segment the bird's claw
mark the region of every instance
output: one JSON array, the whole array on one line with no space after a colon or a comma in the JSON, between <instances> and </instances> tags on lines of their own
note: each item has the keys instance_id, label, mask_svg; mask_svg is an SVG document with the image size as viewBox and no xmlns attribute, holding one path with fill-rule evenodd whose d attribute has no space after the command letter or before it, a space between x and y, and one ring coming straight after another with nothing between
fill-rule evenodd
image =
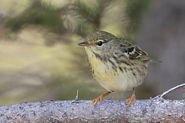
<instances>
[{"instance_id":1,"label":"bird's claw","mask_svg":"<svg viewBox=\"0 0 185 123\"><path fill-rule=\"evenodd\" d=\"M127 99L127 105L130 106L136 102L136 97L137 96L133 95Z\"/></svg>"},{"instance_id":2,"label":"bird's claw","mask_svg":"<svg viewBox=\"0 0 185 123\"><path fill-rule=\"evenodd\" d=\"M103 96L101 95L92 100L93 106L96 107L97 103L102 101L103 100Z\"/></svg>"}]
</instances>

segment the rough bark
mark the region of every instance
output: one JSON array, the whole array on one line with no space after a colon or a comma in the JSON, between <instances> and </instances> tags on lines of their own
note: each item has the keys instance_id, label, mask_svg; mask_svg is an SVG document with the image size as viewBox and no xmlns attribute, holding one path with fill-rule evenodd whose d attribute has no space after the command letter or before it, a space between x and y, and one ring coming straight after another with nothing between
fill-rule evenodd
<instances>
[{"instance_id":1,"label":"rough bark","mask_svg":"<svg viewBox=\"0 0 185 123\"><path fill-rule=\"evenodd\" d=\"M23 103L10 106L4 106L0 107L0 122L3 123L46 123L75 122L75 123L82 122L110 122L154 122L185 122L185 100L165 100L159 97L153 99L147 100L142 100L136 101L136 103L130 107L126 105L125 101L118 101L106 100L96 106L98 107L93 107L91 101L80 100L78 101L48 101L28 103Z\"/></svg>"}]
</instances>

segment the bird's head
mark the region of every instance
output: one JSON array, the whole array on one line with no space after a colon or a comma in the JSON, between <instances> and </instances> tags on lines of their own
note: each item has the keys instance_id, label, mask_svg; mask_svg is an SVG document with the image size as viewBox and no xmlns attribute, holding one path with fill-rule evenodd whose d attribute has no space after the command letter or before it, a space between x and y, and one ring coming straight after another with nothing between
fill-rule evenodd
<instances>
[{"instance_id":1,"label":"bird's head","mask_svg":"<svg viewBox=\"0 0 185 123\"><path fill-rule=\"evenodd\" d=\"M130 59L139 59L143 57L148 56L148 54L141 49L135 45L131 43L127 40L122 38L119 38L110 33L103 31L99 31L97 32L92 34L88 36L84 42L79 43L80 46L84 46L86 50L87 51L100 56L105 56L122 55Z\"/></svg>"},{"instance_id":2,"label":"bird's head","mask_svg":"<svg viewBox=\"0 0 185 123\"><path fill-rule=\"evenodd\" d=\"M87 37L85 41L78 44L81 46L83 46L87 49L91 51L99 54L103 54L106 53L106 54L110 52L114 52L112 51L117 48L117 46L119 43L118 38L112 34L104 31L99 31L97 32L92 34L88 36Z\"/></svg>"}]
</instances>

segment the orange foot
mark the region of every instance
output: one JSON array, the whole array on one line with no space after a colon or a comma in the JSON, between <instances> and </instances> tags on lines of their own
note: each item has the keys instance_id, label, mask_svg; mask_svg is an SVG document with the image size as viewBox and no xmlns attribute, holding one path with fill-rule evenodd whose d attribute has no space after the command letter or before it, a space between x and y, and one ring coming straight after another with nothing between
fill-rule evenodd
<instances>
[{"instance_id":1,"label":"orange foot","mask_svg":"<svg viewBox=\"0 0 185 123\"><path fill-rule=\"evenodd\" d=\"M130 106L135 103L136 99L136 98L135 94L131 94L133 95L127 99L127 103L129 107Z\"/></svg>"},{"instance_id":2,"label":"orange foot","mask_svg":"<svg viewBox=\"0 0 185 123\"><path fill-rule=\"evenodd\" d=\"M94 108L97 104L97 103L102 101L103 100L103 96L101 95L99 96L92 100L92 101Z\"/></svg>"},{"instance_id":3,"label":"orange foot","mask_svg":"<svg viewBox=\"0 0 185 123\"><path fill-rule=\"evenodd\" d=\"M112 92L108 91L106 92L105 92L100 95L94 99L92 101L94 108L97 104L97 103L102 101L104 97L110 94Z\"/></svg>"}]
</instances>

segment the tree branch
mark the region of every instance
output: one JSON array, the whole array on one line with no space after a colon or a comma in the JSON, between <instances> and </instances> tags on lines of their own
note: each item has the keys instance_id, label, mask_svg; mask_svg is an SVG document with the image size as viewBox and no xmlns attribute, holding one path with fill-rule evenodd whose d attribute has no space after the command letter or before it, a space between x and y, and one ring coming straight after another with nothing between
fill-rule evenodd
<instances>
[{"instance_id":1,"label":"tree branch","mask_svg":"<svg viewBox=\"0 0 185 123\"><path fill-rule=\"evenodd\" d=\"M130 107L127 106L124 101L116 101L106 100L99 104L94 108L92 105L91 101L86 101L82 100L76 101L47 101L31 103L23 103L10 106L4 106L0 107L0 122L5 123L43 123L48 123L52 122L56 123L63 122L76 122L74 123L83 122L185 122L185 100L165 100L161 98L156 98L154 99L146 100L142 100L136 101L136 103Z\"/></svg>"},{"instance_id":2,"label":"tree branch","mask_svg":"<svg viewBox=\"0 0 185 123\"><path fill-rule=\"evenodd\" d=\"M154 98L147 100L142 100L136 101L136 103L130 107L123 101L118 101L106 100L96 106L98 107L93 107L91 101L78 100L78 90L77 93L76 100L68 101L48 101L29 103L22 103L10 106L4 106L0 107L0 122L5 123L3 122L10 123L47 123L72 122L111 122L185 122L185 100L167 100L163 99L163 96L178 88L184 87L185 84L182 84L172 88L160 95Z\"/></svg>"}]
</instances>

